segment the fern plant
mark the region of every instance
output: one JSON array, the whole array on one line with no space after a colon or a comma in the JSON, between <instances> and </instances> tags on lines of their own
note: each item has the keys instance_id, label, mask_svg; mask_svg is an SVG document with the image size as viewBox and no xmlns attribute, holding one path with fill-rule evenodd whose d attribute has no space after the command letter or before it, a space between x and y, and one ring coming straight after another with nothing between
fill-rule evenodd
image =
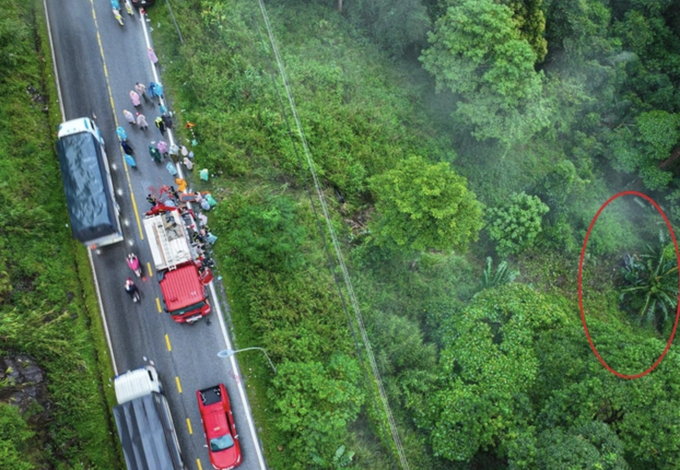
<instances>
[{"instance_id":1,"label":"fern plant","mask_svg":"<svg viewBox=\"0 0 680 470\"><path fill-rule=\"evenodd\" d=\"M498 266L494 274L493 265L493 261L491 257L486 257L486 266L482 274L481 285L481 289L491 288L510 283L514 281L519 274L519 271L510 270L508 267L507 261L502 261Z\"/></svg>"}]
</instances>

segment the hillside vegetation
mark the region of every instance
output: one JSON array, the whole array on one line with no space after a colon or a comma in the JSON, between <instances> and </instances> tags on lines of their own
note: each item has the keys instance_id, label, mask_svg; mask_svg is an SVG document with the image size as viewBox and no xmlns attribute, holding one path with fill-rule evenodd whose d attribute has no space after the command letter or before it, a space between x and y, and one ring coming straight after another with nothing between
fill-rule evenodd
<instances>
[{"instance_id":1,"label":"hillside vegetation","mask_svg":"<svg viewBox=\"0 0 680 470\"><path fill-rule=\"evenodd\" d=\"M271 0L266 5L301 124L349 273L409 466L425 470L522 469L675 469L680 467L680 383L676 373L680 359L673 347L653 372L633 380L613 376L596 358L584 335L577 295L579 254L592 218L605 201L623 189L651 195L676 225L680 152L680 14L673 0L384 0L343 2L324 0ZM399 460L340 273L286 90L258 3L239 0L191 0L170 3L185 42L180 42L163 1L150 12L166 90L181 119L197 124L196 165L211 170L211 192L220 201L210 216L210 227L217 236L216 257L226 286L238 347L263 346L278 366L275 377L260 356L240 356L268 463L271 469L397 469ZM25 90L48 82L34 52L33 20L22 7L0 22L3 96L11 96L0 107L11 127L0 132L4 207L17 208L1 214L4 265L0 282L2 350L33 354L53 378L78 369L73 382L52 381L50 391L58 405L49 446L42 453L27 449L31 431L16 411L1 407L0 419L17 432L0 436L17 468L32 468L47 460L70 469L76 454L91 467L110 468L103 398L84 408L77 398L96 396L95 337L90 336L78 271L63 270L82 258L64 227L65 213L50 136L53 125ZM629 195L610 203L592 229L583 263L583 301L592 342L608 365L620 375L639 375L659 358L672 332L678 301L676 251L659 212L642 198ZM45 175L40 181L27 180L27 174Z\"/></svg>"},{"instance_id":2,"label":"hillside vegetation","mask_svg":"<svg viewBox=\"0 0 680 470\"><path fill-rule=\"evenodd\" d=\"M626 189L648 193L675 219L678 136L677 47L680 22L670 2L431 0L352 2L339 14L336 1L299 1L266 3L302 126L343 248L393 412L412 468L606 468L671 469L680 466L674 370L679 358L672 349L653 373L635 381L612 376L595 358L583 334L576 296L577 261L586 230L599 207L613 194ZM312 188L309 170L258 4L236 1L194 1L173 5L185 42L181 45L171 27L153 32L166 59L165 78L184 119L195 122L200 142L196 160L217 175L212 185L221 198L210 225L221 235L217 253L230 297L239 346L265 346L282 369L273 381L258 362L254 402L271 468L391 468L398 464L362 348L356 348L356 323L347 317L327 249L330 243ZM594 344L613 370L633 376L647 370L663 351L672 325L678 295L670 283L667 297L647 297L657 264L644 254L659 245L659 232L667 231L657 212L640 198L626 196L607 207L591 233L584 269L584 303ZM619 299L626 286L640 286L635 315ZM671 281L678 271L671 247L662 263ZM167 13L160 8L152 13L167 25ZM624 269L623 255L640 263Z\"/></svg>"},{"instance_id":3,"label":"hillside vegetation","mask_svg":"<svg viewBox=\"0 0 680 470\"><path fill-rule=\"evenodd\" d=\"M608 372L594 356L584 336L575 292L579 252L592 217L609 197L625 188L650 194L675 219L677 157L680 132L677 60L680 19L671 2L432 0L352 2L339 14L336 2L299 0L266 4L302 126L351 275L385 387L411 468L429 469L677 468L680 463L675 369L680 359L672 348L654 372L636 380L624 380ZM185 43L168 27L153 32L166 59L164 74L184 119L194 122L200 139L196 160L217 175L211 185L221 199L210 224L221 238L216 250L230 298L239 346L264 346L280 366L278 377L269 380L263 364L255 362L255 408L271 468L395 468L397 460L358 335L333 258L302 146L258 4L238 1L172 3ZM627 196L608 206L591 232L584 268L584 301L592 341L608 364L620 374L635 375L648 369L665 348L677 303L677 264L671 247L663 249L662 261L644 254L670 242L658 212L641 199ZM665 297L658 296L653 278L658 262L669 282ZM638 311L633 313L619 297L634 287ZM166 24L165 10L153 11Z\"/></svg>"}]
</instances>

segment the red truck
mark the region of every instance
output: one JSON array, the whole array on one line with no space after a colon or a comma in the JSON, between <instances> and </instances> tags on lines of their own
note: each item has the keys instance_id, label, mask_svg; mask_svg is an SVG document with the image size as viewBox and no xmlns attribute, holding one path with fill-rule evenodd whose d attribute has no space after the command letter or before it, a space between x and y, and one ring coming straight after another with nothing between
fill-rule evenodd
<instances>
[{"instance_id":1,"label":"red truck","mask_svg":"<svg viewBox=\"0 0 680 470\"><path fill-rule=\"evenodd\" d=\"M198 404L205 435L211 464L215 470L230 470L238 466L242 463L241 449L227 391L222 383L212 387L197 391Z\"/></svg>"},{"instance_id":2,"label":"red truck","mask_svg":"<svg viewBox=\"0 0 680 470\"><path fill-rule=\"evenodd\" d=\"M205 286L213 277L207 269L199 269L201 265L200 258L188 235L188 231L196 228L195 221L189 212L180 213L176 208L160 214L147 216L144 220L144 224L161 289L166 311L170 313L176 322L192 324L210 313L211 307L205 291Z\"/></svg>"}]
</instances>

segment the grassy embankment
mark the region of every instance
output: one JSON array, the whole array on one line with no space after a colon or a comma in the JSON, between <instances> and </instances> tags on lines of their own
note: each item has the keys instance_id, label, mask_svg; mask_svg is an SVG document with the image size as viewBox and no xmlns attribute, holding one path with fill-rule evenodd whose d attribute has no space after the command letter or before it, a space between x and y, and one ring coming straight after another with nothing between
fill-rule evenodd
<instances>
[{"instance_id":1,"label":"grassy embankment","mask_svg":"<svg viewBox=\"0 0 680 470\"><path fill-rule=\"evenodd\" d=\"M104 337L86 249L73 240L69 228L61 178L54 149L54 134L61 117L58 104L44 14L41 3L9 2L4 9L0 27L0 53L3 63L0 73L0 114L3 124L0 134L0 207L0 339L0 355L21 353L33 356L45 371L51 408L47 415L49 419L32 429L27 423L33 414L43 413L39 406L30 410L16 426L28 430L30 434L2 435L0 440L9 453L0 468L84 468L117 469L123 466L109 410L114 398L107 381L113 374ZM11 390L12 383L2 383L0 389Z\"/></svg>"}]
</instances>

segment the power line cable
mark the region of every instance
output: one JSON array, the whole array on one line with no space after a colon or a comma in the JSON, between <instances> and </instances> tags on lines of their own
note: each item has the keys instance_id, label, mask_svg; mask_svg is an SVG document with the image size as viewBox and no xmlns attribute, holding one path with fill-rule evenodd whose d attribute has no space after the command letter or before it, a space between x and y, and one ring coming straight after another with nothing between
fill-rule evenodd
<instances>
[{"instance_id":1,"label":"power line cable","mask_svg":"<svg viewBox=\"0 0 680 470\"><path fill-rule=\"evenodd\" d=\"M337 263L341 270L346 289L352 306L372 372L378 387L381 402L387 417L393 441L399 457L402 469L409 470L409 467L394 418L390 408L375 358L371 346L350 278L332 222L324 196L316 172L313 161L302 127L283 66L281 58L275 40L263 0L258 1L272 49L286 93L290 107L298 132L320 204L323 212L327 227L336 255Z\"/></svg>"},{"instance_id":2,"label":"power line cable","mask_svg":"<svg viewBox=\"0 0 680 470\"><path fill-rule=\"evenodd\" d=\"M315 217L318 232L322 242L323 249L326 254L332 275L341 300L341 304L347 320L364 377L364 381L371 392L371 383L362 352L356 332L337 273L336 266L327 243L326 237L308 181L308 176L304 169L303 161L298 150L298 144L293 133L285 106L276 79L276 74L274 70L269 56L266 52L266 48L259 24L255 18L254 12L251 10L252 19L257 28L259 38L262 44L264 55L281 110L299 167L300 175L303 180L303 184ZM371 400L378 417L380 413L380 405L376 400L374 394L370 393ZM382 435L387 436L387 432L385 428L384 420L378 418L378 421L382 431ZM393 452L388 452L395 468L398 466L395 458Z\"/></svg>"}]
</instances>

